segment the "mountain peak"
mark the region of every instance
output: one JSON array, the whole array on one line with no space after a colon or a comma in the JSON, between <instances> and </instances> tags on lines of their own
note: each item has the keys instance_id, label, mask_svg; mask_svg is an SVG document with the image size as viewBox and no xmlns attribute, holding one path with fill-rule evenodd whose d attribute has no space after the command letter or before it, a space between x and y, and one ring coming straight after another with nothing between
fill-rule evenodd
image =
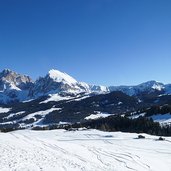
<instances>
[{"instance_id":1,"label":"mountain peak","mask_svg":"<svg viewBox=\"0 0 171 171\"><path fill-rule=\"evenodd\" d=\"M143 83L140 84L144 84L149 85L156 84L163 84L159 82L154 80L149 80L151 81L147 81Z\"/></svg>"},{"instance_id":2,"label":"mountain peak","mask_svg":"<svg viewBox=\"0 0 171 171\"><path fill-rule=\"evenodd\" d=\"M0 74L3 76L7 75L11 73L13 73L13 71L9 69L6 69L2 70L2 72Z\"/></svg>"},{"instance_id":3,"label":"mountain peak","mask_svg":"<svg viewBox=\"0 0 171 171\"><path fill-rule=\"evenodd\" d=\"M0 102L2 102L6 100L8 101L9 100L10 102L10 98L12 100L19 98L20 98L19 96L21 95L21 99L25 98L26 92L26 91L28 92L33 83L30 77L28 76L22 75L15 72L9 69L5 69L1 72L0 73L0 91L2 95L2 97L6 97L1 99L0 98Z\"/></svg>"},{"instance_id":4,"label":"mountain peak","mask_svg":"<svg viewBox=\"0 0 171 171\"><path fill-rule=\"evenodd\" d=\"M6 68L1 72L11 72L11 70L7 68Z\"/></svg>"},{"instance_id":5,"label":"mountain peak","mask_svg":"<svg viewBox=\"0 0 171 171\"><path fill-rule=\"evenodd\" d=\"M71 85L74 84L78 83L77 82L74 78L65 73L58 70L52 69L51 69L48 74L48 76L56 82L63 82L63 81Z\"/></svg>"},{"instance_id":6,"label":"mountain peak","mask_svg":"<svg viewBox=\"0 0 171 171\"><path fill-rule=\"evenodd\" d=\"M139 85L139 86L143 87L150 88L160 91L163 89L164 89L164 84L154 80L150 80L152 81L148 81Z\"/></svg>"}]
</instances>

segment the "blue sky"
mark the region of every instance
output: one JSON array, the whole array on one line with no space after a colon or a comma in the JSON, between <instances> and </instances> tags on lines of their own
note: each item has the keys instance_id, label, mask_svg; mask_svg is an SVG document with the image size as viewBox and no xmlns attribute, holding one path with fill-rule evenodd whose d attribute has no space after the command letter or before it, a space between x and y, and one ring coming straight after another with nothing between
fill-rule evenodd
<instances>
[{"instance_id":1,"label":"blue sky","mask_svg":"<svg viewBox=\"0 0 171 171\"><path fill-rule=\"evenodd\" d=\"M156 80L166 83L171 82L171 24L171 0L23 0L0 0L0 69L9 68L18 72L29 75L34 78L45 75L52 67L62 71L66 72L80 81L84 81L90 83L105 85L132 85L151 80Z\"/></svg>"}]
</instances>

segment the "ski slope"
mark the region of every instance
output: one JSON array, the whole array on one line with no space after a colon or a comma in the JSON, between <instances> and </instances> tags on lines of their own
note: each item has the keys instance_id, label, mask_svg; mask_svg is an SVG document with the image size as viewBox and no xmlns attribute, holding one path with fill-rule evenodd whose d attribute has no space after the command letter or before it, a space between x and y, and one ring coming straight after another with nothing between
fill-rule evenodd
<instances>
[{"instance_id":1,"label":"ski slope","mask_svg":"<svg viewBox=\"0 0 171 171\"><path fill-rule=\"evenodd\" d=\"M3 171L162 171L171 171L171 138L166 137L166 141L157 141L155 136L145 135L147 139L137 139L138 134L116 132L112 133L93 130L67 131L63 130L41 131L22 130L8 133L0 133L0 170Z\"/></svg>"}]
</instances>

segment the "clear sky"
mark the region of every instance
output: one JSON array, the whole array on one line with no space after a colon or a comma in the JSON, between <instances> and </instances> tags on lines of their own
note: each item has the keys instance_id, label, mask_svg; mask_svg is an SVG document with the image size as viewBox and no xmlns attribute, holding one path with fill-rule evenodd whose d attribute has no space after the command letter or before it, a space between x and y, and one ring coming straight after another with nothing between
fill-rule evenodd
<instances>
[{"instance_id":1,"label":"clear sky","mask_svg":"<svg viewBox=\"0 0 171 171\"><path fill-rule=\"evenodd\" d=\"M171 0L0 0L0 70L7 68L17 71L17 72L29 75L34 79L39 76L43 76L52 68L66 72L78 80L96 84L107 85L132 85L151 80L156 80L166 83L171 82Z\"/></svg>"}]
</instances>

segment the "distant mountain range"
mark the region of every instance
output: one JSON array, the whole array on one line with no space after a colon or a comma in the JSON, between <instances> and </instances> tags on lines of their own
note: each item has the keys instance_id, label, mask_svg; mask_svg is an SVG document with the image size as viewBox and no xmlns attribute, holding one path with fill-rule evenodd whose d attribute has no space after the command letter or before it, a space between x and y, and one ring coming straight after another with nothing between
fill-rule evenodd
<instances>
[{"instance_id":1,"label":"distant mountain range","mask_svg":"<svg viewBox=\"0 0 171 171\"><path fill-rule=\"evenodd\" d=\"M156 106L162 107L164 105L171 105L171 84L165 84L155 81L150 81L134 86L110 86L108 87L96 85L90 85L86 83L77 81L72 77L67 74L54 69L50 70L45 77L39 77L35 82L28 76L19 74L6 68L0 74L0 129L11 129L28 128L37 126L81 122L91 119L95 119L101 117L106 117L112 115L126 115L133 118L140 116L144 116L151 107ZM171 110L170 106L161 110L161 112L167 114ZM167 123L171 123L171 114L165 116L169 119ZM153 109L151 112L157 114Z\"/></svg>"},{"instance_id":2,"label":"distant mountain range","mask_svg":"<svg viewBox=\"0 0 171 171\"><path fill-rule=\"evenodd\" d=\"M72 77L65 73L52 69L48 73L45 77L39 77L35 82L28 76L17 73L8 69L4 69L0 74L0 103L7 103L5 104L19 102L39 98L43 96L58 94L59 96L66 97L70 97L77 96L80 94L100 94L109 93L115 91L120 91L128 95L133 96L139 95L143 93L149 93L157 91L160 94L171 94L171 84L165 84L155 81L150 81L134 86L111 86L107 87L98 85L91 85L83 82L79 82Z\"/></svg>"}]
</instances>

